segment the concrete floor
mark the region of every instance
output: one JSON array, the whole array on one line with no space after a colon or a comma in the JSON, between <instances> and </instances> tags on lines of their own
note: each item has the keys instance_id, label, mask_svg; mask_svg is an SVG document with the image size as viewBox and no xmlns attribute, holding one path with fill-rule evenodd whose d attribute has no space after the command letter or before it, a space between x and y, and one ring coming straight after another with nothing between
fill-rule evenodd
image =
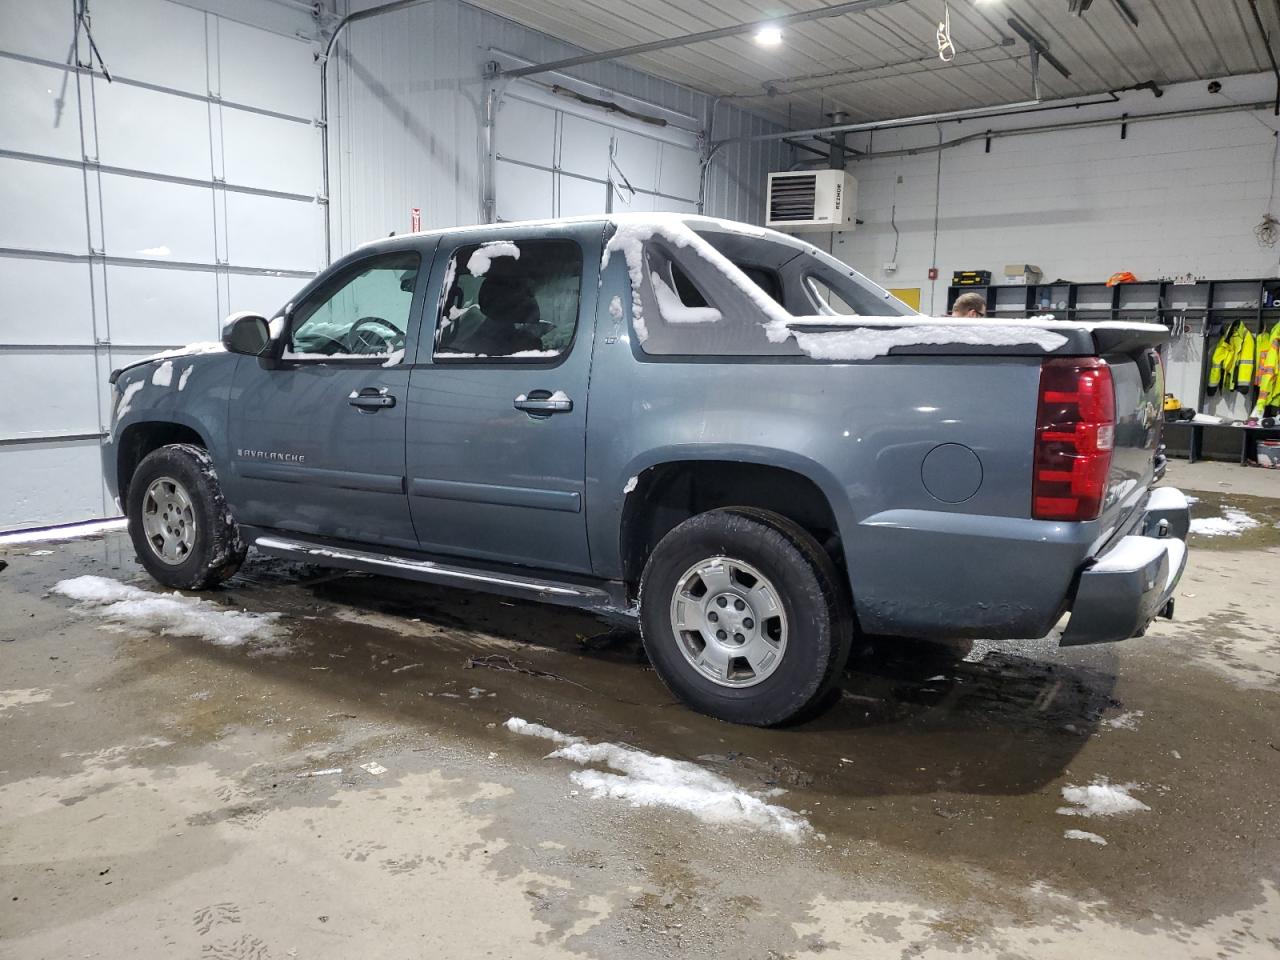
<instances>
[{"instance_id":1,"label":"concrete floor","mask_svg":"<svg viewBox=\"0 0 1280 960\"><path fill-rule=\"evenodd\" d=\"M1220 485L1257 472L1234 467L1186 478L1208 493L1194 508L1207 516L1234 502L1267 522L1243 538L1195 543L1175 620L1123 645L1063 650L1042 641L945 650L914 644L858 661L835 710L800 728L763 731L718 724L675 705L639 655L635 642L574 613L368 577L339 576L258 559L211 599L233 608L281 612L287 643L273 655L111 626L48 590L58 580L91 572L147 586L125 537L3 548L0 598L0 957L186 958L635 957L1083 957L1274 957L1280 954L1280 592L1280 505ZM551 746L502 727L512 716L698 763L805 816L817 832L798 843L752 829L707 825L685 812L588 797L567 778L576 765L544 757ZM1063 816L1062 788L1103 777L1128 785L1149 810L1111 818ZM465 666L490 653L548 677ZM1107 846L1063 837L1072 828L1102 835Z\"/></svg>"}]
</instances>

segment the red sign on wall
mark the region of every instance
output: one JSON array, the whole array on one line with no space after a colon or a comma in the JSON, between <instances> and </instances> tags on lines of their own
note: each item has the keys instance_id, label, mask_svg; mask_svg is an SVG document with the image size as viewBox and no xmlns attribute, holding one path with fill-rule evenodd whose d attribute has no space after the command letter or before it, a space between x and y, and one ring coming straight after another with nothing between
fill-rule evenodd
<instances>
[{"instance_id":1,"label":"red sign on wall","mask_svg":"<svg viewBox=\"0 0 1280 960\"><path fill-rule=\"evenodd\" d=\"M416 232L421 230L421 209L416 207L411 208L411 231Z\"/></svg>"}]
</instances>

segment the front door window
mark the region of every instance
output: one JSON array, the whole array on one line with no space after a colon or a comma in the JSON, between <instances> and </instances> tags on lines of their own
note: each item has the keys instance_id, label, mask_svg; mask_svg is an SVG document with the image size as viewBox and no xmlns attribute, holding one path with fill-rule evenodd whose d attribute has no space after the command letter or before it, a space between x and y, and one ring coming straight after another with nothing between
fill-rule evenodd
<instances>
[{"instance_id":1,"label":"front door window","mask_svg":"<svg viewBox=\"0 0 1280 960\"><path fill-rule=\"evenodd\" d=\"M297 360L373 359L392 357L404 351L411 306L420 266L420 255L409 250L371 258L341 272L314 292L294 310L290 338L284 354L284 359Z\"/></svg>"}]
</instances>

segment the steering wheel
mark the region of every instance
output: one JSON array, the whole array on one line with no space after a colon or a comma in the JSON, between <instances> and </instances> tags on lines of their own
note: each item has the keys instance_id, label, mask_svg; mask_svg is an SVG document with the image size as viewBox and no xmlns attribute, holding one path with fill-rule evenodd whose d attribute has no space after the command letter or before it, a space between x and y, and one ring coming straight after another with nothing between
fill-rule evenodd
<instances>
[{"instance_id":1,"label":"steering wheel","mask_svg":"<svg viewBox=\"0 0 1280 960\"><path fill-rule=\"evenodd\" d=\"M347 333L345 347L347 351L356 354L389 354L403 347L405 342L405 334L387 320L374 316L366 316L357 320ZM387 333L372 328L380 325Z\"/></svg>"}]
</instances>

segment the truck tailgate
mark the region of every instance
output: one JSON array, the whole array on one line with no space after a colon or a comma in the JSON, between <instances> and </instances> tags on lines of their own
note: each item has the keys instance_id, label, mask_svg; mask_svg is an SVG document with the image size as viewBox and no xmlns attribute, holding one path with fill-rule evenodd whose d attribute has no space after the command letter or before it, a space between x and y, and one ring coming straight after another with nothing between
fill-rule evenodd
<instances>
[{"instance_id":1,"label":"truck tailgate","mask_svg":"<svg viewBox=\"0 0 1280 960\"><path fill-rule=\"evenodd\" d=\"M1114 448L1107 493L1101 517L1109 530L1118 531L1128 526L1126 522L1143 503L1148 489L1164 470L1164 458L1162 440L1164 378L1163 367L1153 338L1132 337L1108 350L1105 338L1101 338L1101 355L1110 367L1115 395L1116 418Z\"/></svg>"}]
</instances>

